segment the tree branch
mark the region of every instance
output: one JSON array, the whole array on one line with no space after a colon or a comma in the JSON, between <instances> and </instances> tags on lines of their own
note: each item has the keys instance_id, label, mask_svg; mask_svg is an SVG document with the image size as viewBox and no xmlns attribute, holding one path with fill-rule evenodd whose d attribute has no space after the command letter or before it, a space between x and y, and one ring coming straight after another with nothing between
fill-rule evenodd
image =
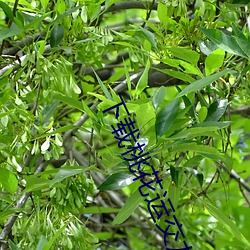
<instances>
[{"instance_id":1,"label":"tree branch","mask_svg":"<svg viewBox=\"0 0 250 250\"><path fill-rule=\"evenodd\" d=\"M240 185L246 190L249 192L250 192L250 187L237 173L233 170L230 171L224 164L225 163L222 163L218 165L223 169L229 174L231 178L235 179L239 184Z\"/></svg>"},{"instance_id":2,"label":"tree branch","mask_svg":"<svg viewBox=\"0 0 250 250\"><path fill-rule=\"evenodd\" d=\"M22 49L26 46L30 45L35 41L39 40L39 39L44 37L45 36L45 32L40 32L38 33L37 33L32 36L28 36L24 39L13 44L13 47L7 48L3 50L3 55L15 55L18 51Z\"/></svg>"},{"instance_id":3,"label":"tree branch","mask_svg":"<svg viewBox=\"0 0 250 250\"><path fill-rule=\"evenodd\" d=\"M23 62L27 56L28 55L25 55L21 57L20 56L19 60L15 60L12 64L6 66L0 70L0 77L2 76L8 71L12 69L18 69L21 65L20 66L20 61ZM46 45L45 48L45 52L49 52L51 48L50 45Z\"/></svg>"}]
</instances>

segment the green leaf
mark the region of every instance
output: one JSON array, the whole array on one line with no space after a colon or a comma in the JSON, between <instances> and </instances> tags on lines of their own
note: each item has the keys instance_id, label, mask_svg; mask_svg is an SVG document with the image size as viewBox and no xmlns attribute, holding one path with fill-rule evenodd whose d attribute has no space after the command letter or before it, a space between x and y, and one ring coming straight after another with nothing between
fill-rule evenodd
<instances>
[{"instance_id":1,"label":"green leaf","mask_svg":"<svg viewBox=\"0 0 250 250\"><path fill-rule=\"evenodd\" d=\"M230 162L230 159L232 159L225 154L219 152L216 148L205 145L197 145L197 144L193 142L191 143L187 143L177 144L172 147L170 151L170 152L174 153L175 152L179 152L185 150L196 152L215 161L222 161L230 168L231 168L232 162Z\"/></svg>"},{"instance_id":2,"label":"green leaf","mask_svg":"<svg viewBox=\"0 0 250 250\"><path fill-rule=\"evenodd\" d=\"M198 112L198 117L200 122L203 122L205 119L207 115L208 109L204 106L202 106Z\"/></svg>"},{"instance_id":3,"label":"green leaf","mask_svg":"<svg viewBox=\"0 0 250 250\"><path fill-rule=\"evenodd\" d=\"M213 42L220 48L232 54L238 55L242 57L246 57L246 55L241 48L237 42L236 38L232 36L229 36L225 34L221 31L216 29L208 29L200 28L201 32L202 32Z\"/></svg>"},{"instance_id":4,"label":"green leaf","mask_svg":"<svg viewBox=\"0 0 250 250\"><path fill-rule=\"evenodd\" d=\"M232 24L232 34L236 39L236 40L240 47L249 58L250 56L250 43L249 41L239 28L234 24ZM243 72L242 73L243 75Z\"/></svg>"},{"instance_id":5,"label":"green leaf","mask_svg":"<svg viewBox=\"0 0 250 250\"><path fill-rule=\"evenodd\" d=\"M59 24L55 26L54 27L51 32L50 41L51 48L52 47L56 47L61 41L63 37L64 33L64 27L60 24Z\"/></svg>"},{"instance_id":6,"label":"green leaf","mask_svg":"<svg viewBox=\"0 0 250 250\"><path fill-rule=\"evenodd\" d=\"M156 70L166 74L173 77L190 83L194 81L195 79L187 74L182 72L171 69L163 69L155 68Z\"/></svg>"},{"instance_id":7,"label":"green leaf","mask_svg":"<svg viewBox=\"0 0 250 250\"><path fill-rule=\"evenodd\" d=\"M202 53L206 55L209 55L210 53L218 48L218 46L208 39L207 39L203 41L199 40L199 46Z\"/></svg>"},{"instance_id":8,"label":"green leaf","mask_svg":"<svg viewBox=\"0 0 250 250\"><path fill-rule=\"evenodd\" d=\"M18 181L16 177L12 172L7 169L3 168L0 168L0 182L4 188L5 189L12 194L14 194L16 191L18 187Z\"/></svg>"},{"instance_id":9,"label":"green leaf","mask_svg":"<svg viewBox=\"0 0 250 250\"><path fill-rule=\"evenodd\" d=\"M75 167L71 166L67 166L67 165L65 166L59 170L55 177L54 178L51 183L51 186L55 184L56 183L60 182L66 178L71 177L69 176L73 176L86 171L86 168L85 168L78 166Z\"/></svg>"},{"instance_id":10,"label":"green leaf","mask_svg":"<svg viewBox=\"0 0 250 250\"><path fill-rule=\"evenodd\" d=\"M170 173L172 180L176 185L178 188L179 174L181 170L181 168L170 166Z\"/></svg>"},{"instance_id":11,"label":"green leaf","mask_svg":"<svg viewBox=\"0 0 250 250\"><path fill-rule=\"evenodd\" d=\"M202 188L202 186L204 181L204 177L202 173L193 168L186 167L185 169L193 175L195 176L199 183Z\"/></svg>"},{"instance_id":12,"label":"green leaf","mask_svg":"<svg viewBox=\"0 0 250 250\"><path fill-rule=\"evenodd\" d=\"M42 0L40 1L43 8L46 9L49 2L49 0Z\"/></svg>"},{"instance_id":13,"label":"green leaf","mask_svg":"<svg viewBox=\"0 0 250 250\"><path fill-rule=\"evenodd\" d=\"M80 214L95 214L112 213L116 213L120 211L120 209L119 208L107 207L96 206L92 206L90 207L83 207L80 212L82 213Z\"/></svg>"},{"instance_id":14,"label":"green leaf","mask_svg":"<svg viewBox=\"0 0 250 250\"><path fill-rule=\"evenodd\" d=\"M128 199L127 201L121 209L117 215L114 219L112 223L113 224L120 224L124 222L135 210L139 205L145 197L141 196L141 195L139 191L140 190L136 190Z\"/></svg>"},{"instance_id":15,"label":"green leaf","mask_svg":"<svg viewBox=\"0 0 250 250\"><path fill-rule=\"evenodd\" d=\"M204 122L211 121L219 121L220 119L224 114L226 110L228 104L228 100L226 99L221 99L223 100L216 101L210 105L208 109L208 113L206 118Z\"/></svg>"},{"instance_id":16,"label":"green leaf","mask_svg":"<svg viewBox=\"0 0 250 250\"><path fill-rule=\"evenodd\" d=\"M172 204L175 209L177 209L178 201L179 203L180 193L180 188L176 186L173 182L171 182L168 189L168 197L171 201Z\"/></svg>"},{"instance_id":17,"label":"green leaf","mask_svg":"<svg viewBox=\"0 0 250 250\"><path fill-rule=\"evenodd\" d=\"M220 222L221 222L226 229L235 237L243 243L246 247L250 248L250 243L240 231L237 226L233 223L233 221L228 218L223 211L220 210L211 204L204 201L200 199L207 209L210 214L214 217Z\"/></svg>"},{"instance_id":18,"label":"green leaf","mask_svg":"<svg viewBox=\"0 0 250 250\"><path fill-rule=\"evenodd\" d=\"M171 126L174 122L178 113L179 108L179 104L178 99L174 99L173 101L160 111L156 118L155 126L156 136L161 136L166 133Z\"/></svg>"},{"instance_id":19,"label":"green leaf","mask_svg":"<svg viewBox=\"0 0 250 250\"><path fill-rule=\"evenodd\" d=\"M203 75L197 66L193 66L193 65L187 62L180 60L179 61L179 65L183 67L184 68L184 72L187 73L197 75L201 77L203 77Z\"/></svg>"},{"instance_id":20,"label":"green leaf","mask_svg":"<svg viewBox=\"0 0 250 250\"><path fill-rule=\"evenodd\" d=\"M161 87L157 89L157 90L154 94L151 99L153 106L156 112L158 108L164 99L166 92L166 87L162 86Z\"/></svg>"},{"instance_id":21,"label":"green leaf","mask_svg":"<svg viewBox=\"0 0 250 250\"><path fill-rule=\"evenodd\" d=\"M2 1L0 1L0 8L2 8L6 16L12 21L14 21L14 17L13 13L11 9L7 4Z\"/></svg>"},{"instance_id":22,"label":"green leaf","mask_svg":"<svg viewBox=\"0 0 250 250\"><path fill-rule=\"evenodd\" d=\"M148 60L145 68L144 71L141 76L137 84L134 95L135 97L136 99L142 91L147 87L148 83L148 73L150 65L150 61Z\"/></svg>"},{"instance_id":23,"label":"green leaf","mask_svg":"<svg viewBox=\"0 0 250 250\"><path fill-rule=\"evenodd\" d=\"M250 43L244 36L244 39L243 39L239 37L235 37L236 40L240 47L247 56L250 57Z\"/></svg>"},{"instance_id":24,"label":"green leaf","mask_svg":"<svg viewBox=\"0 0 250 250\"><path fill-rule=\"evenodd\" d=\"M192 126L195 127L217 127L217 129L220 129L228 127L228 126L233 123L230 121L216 122L218 121L203 121L205 122L195 124L195 125Z\"/></svg>"},{"instance_id":25,"label":"green leaf","mask_svg":"<svg viewBox=\"0 0 250 250\"><path fill-rule=\"evenodd\" d=\"M225 51L221 49L218 49L209 54L205 61L205 72L207 76L210 75L220 69L220 68L223 64L224 61Z\"/></svg>"},{"instance_id":26,"label":"green leaf","mask_svg":"<svg viewBox=\"0 0 250 250\"><path fill-rule=\"evenodd\" d=\"M178 47L173 47L168 49L175 57L179 58L191 63L192 65L196 66L199 60L200 54L195 51L189 49Z\"/></svg>"},{"instance_id":27,"label":"green leaf","mask_svg":"<svg viewBox=\"0 0 250 250\"><path fill-rule=\"evenodd\" d=\"M53 236L45 245L42 250L47 250L51 249L51 248L53 244L53 243L65 229L68 225L70 223L68 222L66 223L67 222L63 222L65 223L61 228L55 232Z\"/></svg>"},{"instance_id":28,"label":"green leaf","mask_svg":"<svg viewBox=\"0 0 250 250\"><path fill-rule=\"evenodd\" d=\"M194 82L189 85L177 95L177 98L187 94L193 92L197 91L212 83L217 80L224 75L232 71L228 70L224 70L220 72L219 72L201 79Z\"/></svg>"},{"instance_id":29,"label":"green leaf","mask_svg":"<svg viewBox=\"0 0 250 250\"><path fill-rule=\"evenodd\" d=\"M79 9L83 7L83 5L81 4L77 6L72 8L73 9L70 9L66 11L57 17L55 21L54 20L53 25L54 23L58 23L59 21L63 19L69 15L70 15L75 12L79 10Z\"/></svg>"},{"instance_id":30,"label":"green leaf","mask_svg":"<svg viewBox=\"0 0 250 250\"><path fill-rule=\"evenodd\" d=\"M187 96L182 96L183 102L184 100L185 108L187 108L188 111L187 112L192 119L196 120L196 116L194 112L194 108L191 102ZM179 86L176 86L177 89L180 94L181 90Z\"/></svg>"},{"instance_id":31,"label":"green leaf","mask_svg":"<svg viewBox=\"0 0 250 250\"><path fill-rule=\"evenodd\" d=\"M50 119L53 115L56 109L58 108L59 102L55 100L52 100L51 103L50 103L46 105L45 103L44 108L42 114L42 124L46 124Z\"/></svg>"},{"instance_id":32,"label":"green leaf","mask_svg":"<svg viewBox=\"0 0 250 250\"><path fill-rule=\"evenodd\" d=\"M14 36L16 36L23 32L24 30L19 28L18 26L14 25L10 28L0 30L0 41L2 41L7 38Z\"/></svg>"},{"instance_id":33,"label":"green leaf","mask_svg":"<svg viewBox=\"0 0 250 250\"><path fill-rule=\"evenodd\" d=\"M33 176L29 176L31 177L26 177L26 187L24 191L25 192L38 191L43 190L49 188L51 184L51 180L46 179L41 177Z\"/></svg>"},{"instance_id":34,"label":"green leaf","mask_svg":"<svg viewBox=\"0 0 250 250\"><path fill-rule=\"evenodd\" d=\"M249 0L233 0L232 3L233 4L241 4L245 5L249 4Z\"/></svg>"},{"instance_id":35,"label":"green leaf","mask_svg":"<svg viewBox=\"0 0 250 250\"><path fill-rule=\"evenodd\" d=\"M248 41L245 36L242 32L236 25L237 24L232 23L232 35L235 37L241 38L242 40L246 40L248 43Z\"/></svg>"},{"instance_id":36,"label":"green leaf","mask_svg":"<svg viewBox=\"0 0 250 250\"><path fill-rule=\"evenodd\" d=\"M159 2L158 4L157 11L158 17L161 23L166 24L167 24L168 18L167 14L168 12L166 4L162 2Z\"/></svg>"},{"instance_id":37,"label":"green leaf","mask_svg":"<svg viewBox=\"0 0 250 250\"><path fill-rule=\"evenodd\" d=\"M102 81L96 73L94 70L94 73L98 82L100 85L106 97L110 100L112 100L112 97L105 85L104 85Z\"/></svg>"},{"instance_id":38,"label":"green leaf","mask_svg":"<svg viewBox=\"0 0 250 250\"><path fill-rule=\"evenodd\" d=\"M71 98L67 96L65 96L57 92L54 92L53 95L54 98L62 102L67 104L72 107L77 109L83 112L85 112L84 108L83 107L82 102L79 101L75 99Z\"/></svg>"},{"instance_id":39,"label":"green leaf","mask_svg":"<svg viewBox=\"0 0 250 250\"><path fill-rule=\"evenodd\" d=\"M207 132L214 131L220 128L216 127L192 127L187 129L186 129L176 134L171 136L170 139L188 139L193 138L199 136L206 135Z\"/></svg>"},{"instance_id":40,"label":"green leaf","mask_svg":"<svg viewBox=\"0 0 250 250\"><path fill-rule=\"evenodd\" d=\"M200 163L204 158L203 156L199 155L195 155L195 156L186 161L184 165L185 169L187 166L188 168L191 167L189 168L193 167L191 168L198 166Z\"/></svg>"},{"instance_id":41,"label":"green leaf","mask_svg":"<svg viewBox=\"0 0 250 250\"><path fill-rule=\"evenodd\" d=\"M52 12L50 11L48 12L47 12L43 15L42 16L38 15L40 16L35 16L35 18L28 15L30 17L31 17L31 19L32 21L25 26L24 29L26 31L27 31L31 29L37 29L37 28L45 18L50 16ZM27 17L27 12L26 15Z\"/></svg>"},{"instance_id":42,"label":"green leaf","mask_svg":"<svg viewBox=\"0 0 250 250\"><path fill-rule=\"evenodd\" d=\"M135 177L134 175L122 172L117 173L113 174L106 179L98 188L100 190L117 190L129 185L134 182L133 181L133 180Z\"/></svg>"},{"instance_id":43,"label":"green leaf","mask_svg":"<svg viewBox=\"0 0 250 250\"><path fill-rule=\"evenodd\" d=\"M10 240L8 241L10 249L11 250L23 250L20 248L16 245Z\"/></svg>"},{"instance_id":44,"label":"green leaf","mask_svg":"<svg viewBox=\"0 0 250 250\"><path fill-rule=\"evenodd\" d=\"M48 242L45 236L43 235L41 235L37 246L36 249L37 250L43 250L43 248L46 244Z\"/></svg>"},{"instance_id":45,"label":"green leaf","mask_svg":"<svg viewBox=\"0 0 250 250\"><path fill-rule=\"evenodd\" d=\"M138 34L139 33L143 40L145 40L149 41L153 48L156 48L157 46L155 39L155 35L153 33L146 29L141 27L140 25L139 28L140 29L139 32L137 30L136 34Z\"/></svg>"},{"instance_id":46,"label":"green leaf","mask_svg":"<svg viewBox=\"0 0 250 250\"><path fill-rule=\"evenodd\" d=\"M106 98L105 96L91 92L86 92L89 94L94 96L102 101L104 101L102 102L110 106L113 106L117 104L115 101L112 101Z\"/></svg>"},{"instance_id":47,"label":"green leaf","mask_svg":"<svg viewBox=\"0 0 250 250\"><path fill-rule=\"evenodd\" d=\"M5 211L0 212L0 222L3 223L4 223L6 219L8 219L9 216L15 213L21 212L25 212L24 211L23 207L22 209L18 208L20 209L15 209L7 207Z\"/></svg>"}]
</instances>

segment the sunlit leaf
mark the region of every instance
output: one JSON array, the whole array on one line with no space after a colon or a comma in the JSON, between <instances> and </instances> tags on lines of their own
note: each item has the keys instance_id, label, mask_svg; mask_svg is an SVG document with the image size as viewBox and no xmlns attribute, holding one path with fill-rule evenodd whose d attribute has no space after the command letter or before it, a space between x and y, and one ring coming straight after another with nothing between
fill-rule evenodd
<instances>
[{"instance_id":1,"label":"sunlit leaf","mask_svg":"<svg viewBox=\"0 0 250 250\"><path fill-rule=\"evenodd\" d=\"M106 179L98 188L100 190L117 190L129 185L134 181L132 180L136 177L134 175L122 172L117 173L113 174Z\"/></svg>"},{"instance_id":2,"label":"sunlit leaf","mask_svg":"<svg viewBox=\"0 0 250 250\"><path fill-rule=\"evenodd\" d=\"M163 86L161 86L155 93L152 98L152 103L155 110L157 111L157 109L160 105L164 99L166 92L166 88Z\"/></svg>"},{"instance_id":3,"label":"sunlit leaf","mask_svg":"<svg viewBox=\"0 0 250 250\"><path fill-rule=\"evenodd\" d=\"M138 97L141 92L147 87L148 83L148 73L150 65L150 61L148 60L145 68L144 71L141 76L137 84L135 92L135 97Z\"/></svg>"},{"instance_id":4,"label":"sunlit leaf","mask_svg":"<svg viewBox=\"0 0 250 250\"><path fill-rule=\"evenodd\" d=\"M56 175L52 181L51 185L53 185L58 182L60 182L66 178L71 177L69 176L73 176L86 171L86 168L81 167L77 167L69 166L68 167L64 166L64 168L61 168Z\"/></svg>"},{"instance_id":5,"label":"sunlit leaf","mask_svg":"<svg viewBox=\"0 0 250 250\"><path fill-rule=\"evenodd\" d=\"M180 47L172 47L168 49L171 53L172 52L175 57L179 58L191 63L191 64L196 66L198 62L200 55L195 51L188 49Z\"/></svg>"},{"instance_id":6,"label":"sunlit leaf","mask_svg":"<svg viewBox=\"0 0 250 250\"><path fill-rule=\"evenodd\" d=\"M218 49L209 54L205 61L205 69L206 75L210 75L220 69L220 68L223 64L225 53L222 49Z\"/></svg>"},{"instance_id":7,"label":"sunlit leaf","mask_svg":"<svg viewBox=\"0 0 250 250\"><path fill-rule=\"evenodd\" d=\"M139 190L137 190L131 195L130 195L128 199L115 218L112 223L113 224L120 224L124 222L135 210L139 205L145 197L141 196Z\"/></svg>"},{"instance_id":8,"label":"sunlit leaf","mask_svg":"<svg viewBox=\"0 0 250 250\"><path fill-rule=\"evenodd\" d=\"M16 191L18 187L18 181L16 177L12 172L7 169L3 168L0 168L0 182L5 189L12 194L14 194Z\"/></svg>"},{"instance_id":9,"label":"sunlit leaf","mask_svg":"<svg viewBox=\"0 0 250 250\"><path fill-rule=\"evenodd\" d=\"M213 42L220 48L232 54L238 55L242 57L246 57L246 55L237 42L236 38L232 36L227 35L221 31L216 29L208 29L200 28L201 31Z\"/></svg>"},{"instance_id":10,"label":"sunlit leaf","mask_svg":"<svg viewBox=\"0 0 250 250\"><path fill-rule=\"evenodd\" d=\"M224 70L220 72L219 72L201 79L194 82L189 85L182 91L176 96L179 97L180 97L189 93L197 91L203 88L217 80L224 75L230 72L229 70Z\"/></svg>"}]
</instances>

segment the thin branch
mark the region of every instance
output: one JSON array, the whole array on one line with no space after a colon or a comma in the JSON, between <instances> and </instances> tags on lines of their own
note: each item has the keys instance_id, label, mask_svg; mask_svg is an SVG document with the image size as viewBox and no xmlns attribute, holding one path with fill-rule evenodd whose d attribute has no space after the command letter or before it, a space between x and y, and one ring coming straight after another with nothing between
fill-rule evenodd
<instances>
[{"instance_id":1,"label":"thin branch","mask_svg":"<svg viewBox=\"0 0 250 250\"><path fill-rule=\"evenodd\" d=\"M249 207L250 205L250 201L243 189L241 185L239 185L240 190L245 200L248 205Z\"/></svg>"},{"instance_id":2,"label":"thin branch","mask_svg":"<svg viewBox=\"0 0 250 250\"><path fill-rule=\"evenodd\" d=\"M15 54L26 46L30 45L35 41L39 40L39 39L44 37L45 33L46 32L41 32L37 33L32 36L28 36L24 39L13 44L13 47L7 48L3 50L3 55L15 55Z\"/></svg>"},{"instance_id":3,"label":"thin branch","mask_svg":"<svg viewBox=\"0 0 250 250\"><path fill-rule=\"evenodd\" d=\"M233 170L230 171L223 163L219 164L218 164L220 168L224 169L230 176L231 178L236 180L239 184L240 185L246 190L249 192L250 192L250 187L237 173Z\"/></svg>"},{"instance_id":4,"label":"thin branch","mask_svg":"<svg viewBox=\"0 0 250 250\"><path fill-rule=\"evenodd\" d=\"M152 9L155 3L155 0L153 0L150 7L149 11L147 13L146 19L147 20L143 22L145 23L142 24L142 28L144 28L146 24L146 21L150 20L149 19L152 11Z\"/></svg>"},{"instance_id":5,"label":"thin branch","mask_svg":"<svg viewBox=\"0 0 250 250\"><path fill-rule=\"evenodd\" d=\"M16 60L13 62L13 64L8 65L1 69L0 70L0 77L2 76L8 71L12 69L18 69L20 66L20 62L18 61L20 60L22 62L24 61L27 56L25 55L19 58L20 59L19 60Z\"/></svg>"},{"instance_id":6,"label":"thin branch","mask_svg":"<svg viewBox=\"0 0 250 250\"><path fill-rule=\"evenodd\" d=\"M213 182L217 174L219 173L218 170L216 171L215 172L213 176L208 184L206 188L197 195L199 198L201 195L205 195L208 199L207 192L209 188Z\"/></svg>"},{"instance_id":7,"label":"thin branch","mask_svg":"<svg viewBox=\"0 0 250 250\"><path fill-rule=\"evenodd\" d=\"M0 77L2 76L8 71L12 69L15 69L13 70L17 69L21 66L20 63L21 62L22 62L26 59L27 55L25 55L21 57L20 56L19 60L15 60L12 64L6 66L0 70ZM49 52L51 48L50 45L46 45L45 47L45 51L43 52Z\"/></svg>"}]
</instances>

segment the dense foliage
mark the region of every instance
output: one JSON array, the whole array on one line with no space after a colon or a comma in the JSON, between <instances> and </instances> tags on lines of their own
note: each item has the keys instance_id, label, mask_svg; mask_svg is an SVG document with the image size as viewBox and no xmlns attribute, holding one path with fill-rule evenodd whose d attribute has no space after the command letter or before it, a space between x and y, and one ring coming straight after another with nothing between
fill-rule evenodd
<instances>
[{"instance_id":1,"label":"dense foliage","mask_svg":"<svg viewBox=\"0 0 250 250\"><path fill-rule=\"evenodd\" d=\"M250 39L250 21L248 1L241 0L225 1L207 0L132 1L104 0L52 0L9 0L0 2L0 103L1 107L0 122L0 249L35 249L39 250L60 249L183 249L183 238L180 233L177 242L171 234L166 237L167 248L164 244L164 234L155 226L147 207L147 203L138 190L141 184L140 180L132 181L140 172L130 173L129 164L122 155L132 143L126 142L120 147L112 129L127 116L125 109L120 107L118 120L114 111L102 113L107 109L121 102L118 92L125 101L131 118L140 132L139 141L146 146L142 149L151 156L149 161L162 181L163 190L154 186L161 195L167 190L165 201L170 198L175 212L169 210L169 218L165 214L156 222L163 227L175 215L182 227L186 243L194 249L244 250L250 248L250 184L249 155L250 139L249 75ZM147 199L155 199L155 192L145 188L142 193L148 193ZM142 165L144 173L152 173L148 166ZM145 177L148 183L153 177Z\"/></svg>"}]
</instances>

